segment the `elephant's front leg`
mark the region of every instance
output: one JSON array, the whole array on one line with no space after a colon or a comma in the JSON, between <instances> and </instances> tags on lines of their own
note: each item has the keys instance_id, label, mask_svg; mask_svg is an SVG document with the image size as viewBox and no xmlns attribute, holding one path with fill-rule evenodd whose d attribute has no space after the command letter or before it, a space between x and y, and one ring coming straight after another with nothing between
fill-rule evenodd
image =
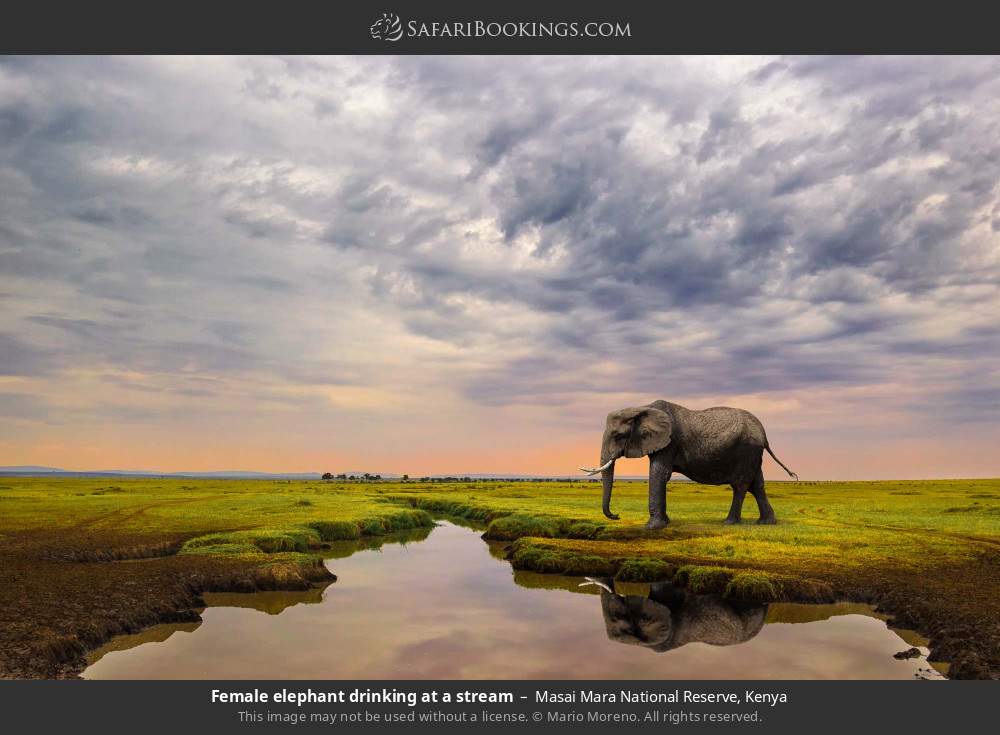
<instances>
[{"instance_id":1,"label":"elephant's front leg","mask_svg":"<svg viewBox=\"0 0 1000 735\"><path fill-rule=\"evenodd\" d=\"M724 522L726 525L737 524L740 522L742 508L748 488L743 484L737 483L732 485L733 493L733 498L729 512Z\"/></svg>"},{"instance_id":2,"label":"elephant's front leg","mask_svg":"<svg viewBox=\"0 0 1000 735\"><path fill-rule=\"evenodd\" d=\"M646 525L646 529L653 530L665 527L670 522L666 512L666 485L672 473L671 462L664 456L659 456L655 453L650 455L649 484L648 488L649 498L649 520Z\"/></svg>"}]
</instances>

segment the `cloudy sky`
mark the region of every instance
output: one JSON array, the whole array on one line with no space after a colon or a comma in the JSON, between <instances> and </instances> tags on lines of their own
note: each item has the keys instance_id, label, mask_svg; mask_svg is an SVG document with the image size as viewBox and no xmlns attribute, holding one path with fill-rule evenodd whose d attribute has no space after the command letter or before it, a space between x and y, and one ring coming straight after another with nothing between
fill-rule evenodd
<instances>
[{"instance_id":1,"label":"cloudy sky","mask_svg":"<svg viewBox=\"0 0 1000 735\"><path fill-rule=\"evenodd\" d=\"M1000 58L289 58L4 58L0 61L0 464L203 470L564 473L596 460L605 413L661 397L696 408L722 404L749 408L763 420L777 454L805 479L1000 475ZM768 458L767 477L783 476Z\"/></svg>"}]
</instances>

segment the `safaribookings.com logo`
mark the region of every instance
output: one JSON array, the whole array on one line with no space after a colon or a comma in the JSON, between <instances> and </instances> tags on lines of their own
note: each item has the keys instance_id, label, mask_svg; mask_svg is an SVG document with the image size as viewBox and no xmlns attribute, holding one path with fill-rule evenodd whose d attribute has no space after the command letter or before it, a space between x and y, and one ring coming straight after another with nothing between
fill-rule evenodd
<instances>
[{"instance_id":1,"label":"safaribookings.com logo","mask_svg":"<svg viewBox=\"0 0 1000 735\"><path fill-rule=\"evenodd\" d=\"M479 20L468 21L430 22L411 20L404 25L398 15L386 12L370 28L371 37L376 40L394 42L405 36L409 38L570 38L583 37L594 38L631 37L630 23L620 21L564 21L490 22Z\"/></svg>"},{"instance_id":2,"label":"safaribookings.com logo","mask_svg":"<svg viewBox=\"0 0 1000 735\"><path fill-rule=\"evenodd\" d=\"M393 41L399 40L403 34L402 24L398 15L391 13L383 13L380 19L370 26L370 33L372 38L376 40Z\"/></svg>"}]
</instances>

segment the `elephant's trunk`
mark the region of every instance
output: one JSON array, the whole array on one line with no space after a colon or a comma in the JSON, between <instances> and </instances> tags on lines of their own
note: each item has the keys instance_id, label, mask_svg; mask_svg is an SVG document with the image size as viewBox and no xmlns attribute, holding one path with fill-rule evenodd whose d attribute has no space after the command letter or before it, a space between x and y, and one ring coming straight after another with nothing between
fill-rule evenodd
<instances>
[{"instance_id":1,"label":"elephant's trunk","mask_svg":"<svg viewBox=\"0 0 1000 735\"><path fill-rule=\"evenodd\" d=\"M619 516L611 512L610 507L614 477L614 462L612 461L610 465L602 471L603 494L602 503L602 509L605 516L612 520L618 520Z\"/></svg>"}]
</instances>

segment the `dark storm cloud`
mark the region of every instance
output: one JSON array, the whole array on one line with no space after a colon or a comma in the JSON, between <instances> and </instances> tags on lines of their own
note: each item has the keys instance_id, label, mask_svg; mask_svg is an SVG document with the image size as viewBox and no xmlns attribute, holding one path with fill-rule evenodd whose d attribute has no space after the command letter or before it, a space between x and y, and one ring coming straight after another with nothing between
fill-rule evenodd
<instances>
[{"instance_id":1,"label":"dark storm cloud","mask_svg":"<svg viewBox=\"0 0 1000 735\"><path fill-rule=\"evenodd\" d=\"M487 168L497 165L503 157L511 151L520 143L528 140L547 121L536 114L529 120L517 120L505 119L493 124L487 133L477 143L478 152L477 159L483 167Z\"/></svg>"},{"instance_id":2,"label":"dark storm cloud","mask_svg":"<svg viewBox=\"0 0 1000 735\"><path fill-rule=\"evenodd\" d=\"M12 59L0 66L0 259L5 289L21 307L6 322L0 369L10 374L101 365L142 371L276 376L299 385L361 385L376 378L371 366L398 358L400 332L453 354L453 370L437 379L473 402L492 406L624 393L667 396L765 392L894 381L897 374L946 386L931 401L956 412L976 390L989 397L999 377L977 369L975 388L944 381L932 358L995 360L1000 336L986 326L997 306L1000 155L1000 62L992 58L793 58L763 61L611 58L413 58L401 59Z\"/></svg>"},{"instance_id":3,"label":"dark storm cloud","mask_svg":"<svg viewBox=\"0 0 1000 735\"><path fill-rule=\"evenodd\" d=\"M274 238L293 233L295 228L293 223L276 218L254 216L239 212L227 212L223 218L226 222L243 232L247 236L255 239L264 238Z\"/></svg>"},{"instance_id":4,"label":"dark storm cloud","mask_svg":"<svg viewBox=\"0 0 1000 735\"><path fill-rule=\"evenodd\" d=\"M238 278L237 280L253 288L261 288L269 291L288 292L294 289L294 284L290 281L275 277L264 275L251 275Z\"/></svg>"},{"instance_id":5,"label":"dark storm cloud","mask_svg":"<svg viewBox=\"0 0 1000 735\"><path fill-rule=\"evenodd\" d=\"M109 206L99 201L84 205L73 212L73 216L82 221L89 224L110 226L122 224L138 227L150 225L154 222L154 218L139 208L127 206L117 207Z\"/></svg>"},{"instance_id":6,"label":"dark storm cloud","mask_svg":"<svg viewBox=\"0 0 1000 735\"><path fill-rule=\"evenodd\" d=\"M545 259L559 246L566 251L557 273L464 273L461 266L427 268L420 260L399 265L430 295L471 293L495 302L514 301L539 312L559 312L539 341L584 355L620 344L643 369L625 377L629 385L665 382L641 378L670 349L637 331L623 328L659 315L677 315L714 332L713 355L687 354L700 368L678 388L692 392L747 391L879 379L892 369L872 367L903 346L924 355L952 352L965 358L995 354L997 340L957 344L943 337L901 342L894 330L919 330L939 317L932 309L917 316L888 313L851 316L816 313L832 325L785 339L759 330L752 306L794 288L800 303L790 310L821 309L827 302L868 303L874 311L891 298L930 299L933 290L957 283L997 284L996 246L975 232L988 207L996 208L1000 130L995 115L972 113L999 91L996 59L836 59L784 59L748 75L734 89L706 84L703 95L684 97L682 108L633 82L628 64L607 72L600 82L614 93L574 106L572 95L561 100L558 113L546 109L549 88L541 80L539 123L531 128L498 127L479 142L477 159L495 180L491 190L499 227L508 242L530 229L536 258ZM517 402L546 384L544 367L533 368L544 377L525 377L526 369L514 360L503 371L492 370L471 383L470 395ZM656 156L659 141L631 148L603 131L608 118L632 131L657 112L667 117L658 134L686 140ZM757 112L752 104L774 90L766 85L792 77L802 110ZM449 76L447 91L425 77L422 91L434 101L462 98L462 79ZM996 293L984 293L968 316L985 315ZM567 89L588 90L590 80L567 72ZM698 133L670 125L675 119L700 122ZM787 126L778 140L762 139L775 122ZM752 333L756 342L748 347L729 333ZM806 277L822 278L809 287Z\"/></svg>"}]
</instances>

